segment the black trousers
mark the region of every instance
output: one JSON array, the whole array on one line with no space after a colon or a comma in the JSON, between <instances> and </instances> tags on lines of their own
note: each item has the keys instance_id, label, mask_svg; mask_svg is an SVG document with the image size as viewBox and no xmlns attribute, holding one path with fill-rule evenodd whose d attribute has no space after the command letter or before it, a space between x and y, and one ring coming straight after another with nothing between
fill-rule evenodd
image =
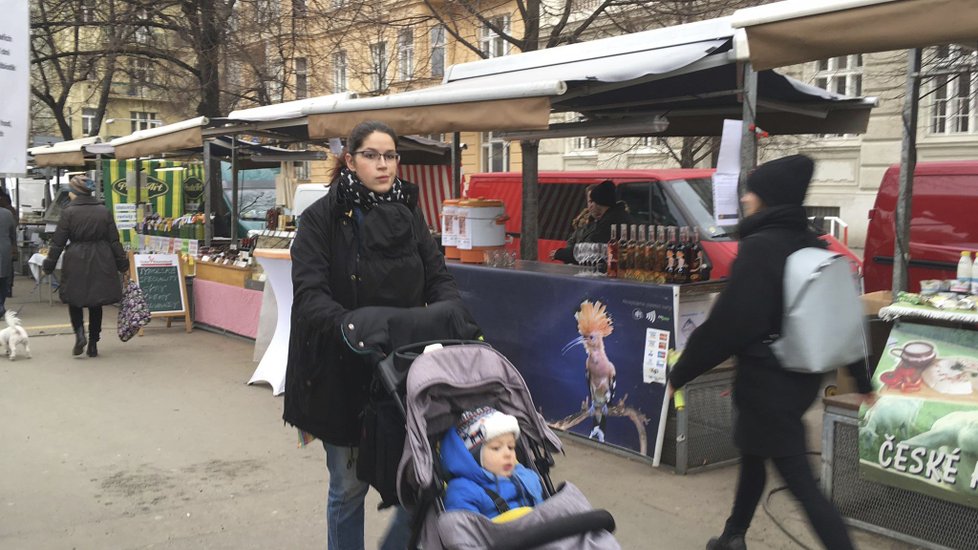
<instances>
[{"instance_id":1,"label":"black trousers","mask_svg":"<svg viewBox=\"0 0 978 550\"><path fill-rule=\"evenodd\" d=\"M88 307L89 315L89 340L98 342L101 329L103 314L103 310L102 306ZM69 311L72 327L76 330L84 327L83 308L69 305Z\"/></svg>"},{"instance_id":2,"label":"black trousers","mask_svg":"<svg viewBox=\"0 0 978 550\"><path fill-rule=\"evenodd\" d=\"M832 550L851 550L853 546L841 516L820 490L813 475L808 458L804 455L772 458L779 473L786 483L789 490L803 507L810 523L824 546ZM745 534L749 527L757 506L763 494L766 480L765 458L756 456L744 455L741 462L737 489L732 515L727 520L724 534L729 535Z\"/></svg>"}]
</instances>

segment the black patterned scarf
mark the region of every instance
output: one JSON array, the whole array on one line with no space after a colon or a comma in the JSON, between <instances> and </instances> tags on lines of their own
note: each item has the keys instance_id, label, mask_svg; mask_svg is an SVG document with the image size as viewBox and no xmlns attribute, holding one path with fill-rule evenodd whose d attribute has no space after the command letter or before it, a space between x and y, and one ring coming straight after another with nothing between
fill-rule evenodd
<instances>
[{"instance_id":1,"label":"black patterned scarf","mask_svg":"<svg viewBox=\"0 0 978 550\"><path fill-rule=\"evenodd\" d=\"M375 205L381 202L398 202L407 204L403 183L400 179L394 176L392 188L386 193L381 194L370 190L363 184L355 173L347 168L341 168L338 180L339 201L348 207L358 207L367 212Z\"/></svg>"}]
</instances>

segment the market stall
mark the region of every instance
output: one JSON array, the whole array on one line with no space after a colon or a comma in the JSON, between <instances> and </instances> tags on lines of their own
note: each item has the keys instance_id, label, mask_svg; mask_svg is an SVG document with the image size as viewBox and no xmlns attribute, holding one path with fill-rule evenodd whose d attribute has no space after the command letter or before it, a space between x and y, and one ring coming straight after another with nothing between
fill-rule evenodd
<instances>
[{"instance_id":1,"label":"market stall","mask_svg":"<svg viewBox=\"0 0 978 550\"><path fill-rule=\"evenodd\" d=\"M684 349L686 338L705 318L723 283L654 284L596 276L577 277L585 268L518 260L513 268L495 268L451 262L448 267L458 283L464 301L487 336L486 340L506 356L522 374L541 413L553 427L644 456L656 463L663 455L683 474L690 468L688 447L709 439L717 453L698 459L695 468L725 462L738 456L732 442L730 397L732 370L718 369L712 379L696 381L687 392L693 399L686 407L695 415L708 409L714 417L704 419L683 417L681 425L673 424L670 439L665 438L668 402L664 401L667 354L670 348ZM613 389L607 397L599 379L610 371ZM589 358L600 361L602 368L592 370L585 367Z\"/></svg>"}]
</instances>

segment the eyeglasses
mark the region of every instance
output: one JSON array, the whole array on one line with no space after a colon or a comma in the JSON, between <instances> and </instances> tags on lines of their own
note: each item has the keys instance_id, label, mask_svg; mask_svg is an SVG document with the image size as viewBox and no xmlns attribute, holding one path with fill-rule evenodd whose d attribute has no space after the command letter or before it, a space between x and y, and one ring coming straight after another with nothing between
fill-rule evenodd
<instances>
[{"instance_id":1,"label":"eyeglasses","mask_svg":"<svg viewBox=\"0 0 978 550\"><path fill-rule=\"evenodd\" d=\"M397 162L400 158L400 154L395 152L380 153L373 150L363 150L361 151L355 151L350 154L354 155L359 154L368 161L375 162L383 157L384 163L393 162Z\"/></svg>"}]
</instances>

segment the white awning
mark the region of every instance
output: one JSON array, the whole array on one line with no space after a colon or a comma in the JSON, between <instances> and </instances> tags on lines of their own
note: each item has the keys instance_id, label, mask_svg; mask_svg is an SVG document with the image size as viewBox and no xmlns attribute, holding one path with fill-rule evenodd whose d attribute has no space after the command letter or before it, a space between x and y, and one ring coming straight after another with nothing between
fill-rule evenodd
<instances>
[{"instance_id":1,"label":"white awning","mask_svg":"<svg viewBox=\"0 0 978 550\"><path fill-rule=\"evenodd\" d=\"M227 115L229 119L240 121L256 122L286 120L301 118L305 116L304 110L322 108L328 109L339 101L355 98L356 94L348 92L327 95L297 100L276 104L236 110Z\"/></svg>"},{"instance_id":2,"label":"white awning","mask_svg":"<svg viewBox=\"0 0 978 550\"><path fill-rule=\"evenodd\" d=\"M36 167L49 166L85 166L83 146L100 143L101 139L97 136L94 136L29 148L28 153L34 157L34 163Z\"/></svg>"},{"instance_id":3,"label":"white awning","mask_svg":"<svg viewBox=\"0 0 978 550\"><path fill-rule=\"evenodd\" d=\"M109 143L115 147L115 155L117 159L126 159L154 155L162 153L202 147L202 128L209 123L209 119L205 117L197 117L191 119L155 128L140 130L129 135L114 139Z\"/></svg>"},{"instance_id":4,"label":"white awning","mask_svg":"<svg viewBox=\"0 0 978 550\"><path fill-rule=\"evenodd\" d=\"M746 29L750 60L755 69L761 70L850 54L907 49L952 43L974 43L978 38L978 0L819 0L786 0L781 2L738 10L733 16L732 23L734 27Z\"/></svg>"}]
</instances>

